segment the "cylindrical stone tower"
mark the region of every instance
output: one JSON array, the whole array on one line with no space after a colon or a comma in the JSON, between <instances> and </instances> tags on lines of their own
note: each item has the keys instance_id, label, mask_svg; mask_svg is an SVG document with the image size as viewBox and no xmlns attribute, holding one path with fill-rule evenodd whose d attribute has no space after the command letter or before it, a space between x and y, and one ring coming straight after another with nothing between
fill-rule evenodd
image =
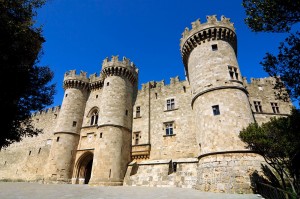
<instances>
[{"instance_id":1,"label":"cylindrical stone tower","mask_svg":"<svg viewBox=\"0 0 300 199\"><path fill-rule=\"evenodd\" d=\"M100 138L95 148L94 155L92 175L91 177L90 184L107 185L122 185L128 163L130 162L132 121L134 93L136 92L137 88L138 70L130 60L124 57L122 61L118 61L118 56L112 56L111 61L107 58L103 61L101 75L104 79L103 91L102 91L100 112L99 115L98 130Z\"/></svg>"},{"instance_id":2,"label":"cylindrical stone tower","mask_svg":"<svg viewBox=\"0 0 300 199\"><path fill-rule=\"evenodd\" d=\"M207 23L201 24L199 19L192 23L192 30L186 28L180 43L182 56L185 67L186 73L192 89L192 105L195 115L195 119L197 140L200 147L200 154L222 151L228 151L244 149L244 145L238 137L240 131L250 123L254 121L246 91L238 64L237 59L237 40L235 30L232 24L228 18L222 16L220 21L217 20L215 15L211 16L207 16Z\"/></svg>"},{"instance_id":3,"label":"cylindrical stone tower","mask_svg":"<svg viewBox=\"0 0 300 199\"><path fill-rule=\"evenodd\" d=\"M46 180L60 182L58 181L66 182L70 182L72 174L72 170L77 147L78 145L80 130L82 126L83 117L86 103L88 95L89 80L86 76L86 72L82 72L77 76L75 70L71 70L65 74L64 79L64 86L65 92L61 108L59 115L57 119L57 123L56 127L54 131L54 139L52 143L46 174Z\"/></svg>"}]
</instances>

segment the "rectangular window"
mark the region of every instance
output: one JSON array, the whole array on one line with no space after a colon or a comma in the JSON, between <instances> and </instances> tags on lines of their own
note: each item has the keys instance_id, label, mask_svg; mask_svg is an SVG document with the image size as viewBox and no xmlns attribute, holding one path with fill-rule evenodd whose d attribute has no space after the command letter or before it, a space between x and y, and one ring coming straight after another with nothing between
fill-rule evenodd
<instances>
[{"instance_id":1,"label":"rectangular window","mask_svg":"<svg viewBox=\"0 0 300 199\"><path fill-rule=\"evenodd\" d=\"M238 80L238 73L237 68L232 66L228 66L228 69L230 77L232 80Z\"/></svg>"},{"instance_id":2,"label":"rectangular window","mask_svg":"<svg viewBox=\"0 0 300 199\"><path fill-rule=\"evenodd\" d=\"M262 109L261 102L259 101L254 101L254 105L256 113L257 112L263 112Z\"/></svg>"},{"instance_id":3,"label":"rectangular window","mask_svg":"<svg viewBox=\"0 0 300 199\"><path fill-rule=\"evenodd\" d=\"M271 106L273 111L273 113L281 113L279 111L279 107L277 103L271 102Z\"/></svg>"},{"instance_id":4,"label":"rectangular window","mask_svg":"<svg viewBox=\"0 0 300 199\"><path fill-rule=\"evenodd\" d=\"M77 123L78 122L74 121L73 122L72 126L75 127L76 127Z\"/></svg>"},{"instance_id":5,"label":"rectangular window","mask_svg":"<svg viewBox=\"0 0 300 199\"><path fill-rule=\"evenodd\" d=\"M213 115L220 115L219 105L214 105L213 107L212 105Z\"/></svg>"},{"instance_id":6,"label":"rectangular window","mask_svg":"<svg viewBox=\"0 0 300 199\"><path fill-rule=\"evenodd\" d=\"M217 51L218 49L218 48L217 44L213 44L212 47L212 51Z\"/></svg>"},{"instance_id":7,"label":"rectangular window","mask_svg":"<svg viewBox=\"0 0 300 199\"><path fill-rule=\"evenodd\" d=\"M173 135L173 123L165 123L166 136L167 135Z\"/></svg>"},{"instance_id":8,"label":"rectangular window","mask_svg":"<svg viewBox=\"0 0 300 199\"><path fill-rule=\"evenodd\" d=\"M140 106L137 106L136 109L136 115L137 119L139 117L141 117L140 114Z\"/></svg>"},{"instance_id":9,"label":"rectangular window","mask_svg":"<svg viewBox=\"0 0 300 199\"><path fill-rule=\"evenodd\" d=\"M167 102L167 110L171 110L175 109L175 99L174 98L172 99L168 99Z\"/></svg>"},{"instance_id":10,"label":"rectangular window","mask_svg":"<svg viewBox=\"0 0 300 199\"><path fill-rule=\"evenodd\" d=\"M138 132L134 133L135 146L136 145L140 144L139 143L140 134L141 133Z\"/></svg>"}]
</instances>

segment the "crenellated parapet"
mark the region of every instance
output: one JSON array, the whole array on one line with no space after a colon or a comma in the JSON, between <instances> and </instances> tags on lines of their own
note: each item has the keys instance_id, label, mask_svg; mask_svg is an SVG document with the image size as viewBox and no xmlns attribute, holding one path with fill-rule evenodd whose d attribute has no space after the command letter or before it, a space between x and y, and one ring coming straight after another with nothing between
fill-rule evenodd
<instances>
[{"instance_id":1,"label":"crenellated parapet","mask_svg":"<svg viewBox=\"0 0 300 199\"><path fill-rule=\"evenodd\" d=\"M192 23L192 29L190 30L186 27L183 33L182 32L182 37L180 41L180 47L183 63L187 69L187 64L188 58L192 50L197 46L203 43L208 42L212 40L224 40L228 42L233 48L236 54L237 52L237 41L234 27L229 18L222 15L220 21L217 20L216 15L206 16L208 22L201 24L199 19Z\"/></svg>"},{"instance_id":2,"label":"crenellated parapet","mask_svg":"<svg viewBox=\"0 0 300 199\"><path fill-rule=\"evenodd\" d=\"M82 71L80 71L80 75L76 74L76 70L71 70L67 72L66 72L64 76L64 80L63 85L64 89L72 88L87 89L89 88L89 78L87 78L87 73Z\"/></svg>"},{"instance_id":3,"label":"crenellated parapet","mask_svg":"<svg viewBox=\"0 0 300 199\"><path fill-rule=\"evenodd\" d=\"M90 85L89 86L90 90L94 90L99 89L103 87L104 81L103 75L97 76L95 72L93 75L92 73L89 77L90 81Z\"/></svg>"},{"instance_id":4,"label":"crenellated parapet","mask_svg":"<svg viewBox=\"0 0 300 199\"><path fill-rule=\"evenodd\" d=\"M134 63L129 60L128 58L124 57L123 58L120 62L119 57L120 56L112 56L112 58L111 59L107 58L103 60L101 75L105 78L109 76L123 76L129 79L132 84L134 84L137 82L138 78L138 70L134 64Z\"/></svg>"}]
</instances>

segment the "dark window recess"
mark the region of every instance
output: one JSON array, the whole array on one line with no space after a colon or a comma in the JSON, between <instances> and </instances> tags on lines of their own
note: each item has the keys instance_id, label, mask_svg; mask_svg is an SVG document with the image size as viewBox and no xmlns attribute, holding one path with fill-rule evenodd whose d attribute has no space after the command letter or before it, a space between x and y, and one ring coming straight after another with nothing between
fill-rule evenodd
<instances>
[{"instance_id":1,"label":"dark window recess","mask_svg":"<svg viewBox=\"0 0 300 199\"><path fill-rule=\"evenodd\" d=\"M280 113L278 104L273 102L271 102L271 106L273 111L273 113Z\"/></svg>"},{"instance_id":2,"label":"dark window recess","mask_svg":"<svg viewBox=\"0 0 300 199\"><path fill-rule=\"evenodd\" d=\"M29 151L29 157L31 155L31 151Z\"/></svg>"},{"instance_id":3,"label":"dark window recess","mask_svg":"<svg viewBox=\"0 0 300 199\"><path fill-rule=\"evenodd\" d=\"M128 114L128 110L126 110L125 113L126 117Z\"/></svg>"},{"instance_id":4,"label":"dark window recess","mask_svg":"<svg viewBox=\"0 0 300 199\"><path fill-rule=\"evenodd\" d=\"M177 170L177 162L172 162L173 173L174 172L178 171Z\"/></svg>"},{"instance_id":5,"label":"dark window recess","mask_svg":"<svg viewBox=\"0 0 300 199\"><path fill-rule=\"evenodd\" d=\"M140 133L134 133L135 146L136 145L140 144L139 143Z\"/></svg>"},{"instance_id":6,"label":"dark window recess","mask_svg":"<svg viewBox=\"0 0 300 199\"><path fill-rule=\"evenodd\" d=\"M73 121L72 126L75 127L76 127L77 123L76 121Z\"/></svg>"},{"instance_id":7,"label":"dark window recess","mask_svg":"<svg viewBox=\"0 0 300 199\"><path fill-rule=\"evenodd\" d=\"M155 93L155 97L157 100L158 95L159 94Z\"/></svg>"},{"instance_id":8,"label":"dark window recess","mask_svg":"<svg viewBox=\"0 0 300 199\"><path fill-rule=\"evenodd\" d=\"M69 96L67 95L69 94L65 94L65 97Z\"/></svg>"},{"instance_id":9,"label":"dark window recess","mask_svg":"<svg viewBox=\"0 0 300 199\"><path fill-rule=\"evenodd\" d=\"M257 112L263 112L262 109L261 102L259 101L254 101L254 105L256 113Z\"/></svg>"},{"instance_id":10,"label":"dark window recess","mask_svg":"<svg viewBox=\"0 0 300 199\"><path fill-rule=\"evenodd\" d=\"M171 110L175 109L175 99L168 99L167 102L167 110Z\"/></svg>"},{"instance_id":11,"label":"dark window recess","mask_svg":"<svg viewBox=\"0 0 300 199\"><path fill-rule=\"evenodd\" d=\"M90 125L94 125L98 124L98 111L95 111L92 113Z\"/></svg>"},{"instance_id":12,"label":"dark window recess","mask_svg":"<svg viewBox=\"0 0 300 199\"><path fill-rule=\"evenodd\" d=\"M100 138L102 138L103 133L100 133Z\"/></svg>"},{"instance_id":13,"label":"dark window recess","mask_svg":"<svg viewBox=\"0 0 300 199\"><path fill-rule=\"evenodd\" d=\"M96 98L98 98L98 95L96 95Z\"/></svg>"},{"instance_id":14,"label":"dark window recess","mask_svg":"<svg viewBox=\"0 0 300 199\"><path fill-rule=\"evenodd\" d=\"M212 47L212 51L217 51L218 49L218 48L217 44L213 44Z\"/></svg>"},{"instance_id":15,"label":"dark window recess","mask_svg":"<svg viewBox=\"0 0 300 199\"><path fill-rule=\"evenodd\" d=\"M230 77L232 80L238 80L238 73L237 68L232 66L228 66L228 69Z\"/></svg>"},{"instance_id":16,"label":"dark window recess","mask_svg":"<svg viewBox=\"0 0 300 199\"><path fill-rule=\"evenodd\" d=\"M41 148L39 148L38 154L40 154L41 150Z\"/></svg>"},{"instance_id":17,"label":"dark window recess","mask_svg":"<svg viewBox=\"0 0 300 199\"><path fill-rule=\"evenodd\" d=\"M184 93L186 93L186 88L187 87L183 86Z\"/></svg>"},{"instance_id":18,"label":"dark window recess","mask_svg":"<svg viewBox=\"0 0 300 199\"><path fill-rule=\"evenodd\" d=\"M140 106L137 106L136 109L136 117L140 117Z\"/></svg>"},{"instance_id":19,"label":"dark window recess","mask_svg":"<svg viewBox=\"0 0 300 199\"><path fill-rule=\"evenodd\" d=\"M109 82L108 81L106 85L109 86Z\"/></svg>"},{"instance_id":20,"label":"dark window recess","mask_svg":"<svg viewBox=\"0 0 300 199\"><path fill-rule=\"evenodd\" d=\"M166 123L165 125L166 135L173 135L173 123Z\"/></svg>"},{"instance_id":21,"label":"dark window recess","mask_svg":"<svg viewBox=\"0 0 300 199\"><path fill-rule=\"evenodd\" d=\"M212 105L213 115L220 115L219 105L214 105L213 107Z\"/></svg>"},{"instance_id":22,"label":"dark window recess","mask_svg":"<svg viewBox=\"0 0 300 199\"><path fill-rule=\"evenodd\" d=\"M57 137L56 141L59 142L60 138L61 137Z\"/></svg>"}]
</instances>

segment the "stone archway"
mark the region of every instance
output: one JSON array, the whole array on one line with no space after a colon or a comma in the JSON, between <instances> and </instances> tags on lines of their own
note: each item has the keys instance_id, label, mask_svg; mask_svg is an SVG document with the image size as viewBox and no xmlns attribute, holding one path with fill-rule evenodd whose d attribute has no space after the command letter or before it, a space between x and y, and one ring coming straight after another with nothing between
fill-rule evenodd
<instances>
[{"instance_id":1,"label":"stone archway","mask_svg":"<svg viewBox=\"0 0 300 199\"><path fill-rule=\"evenodd\" d=\"M83 154L82 154L80 158L79 158L75 167L75 176L74 176L76 180L75 184L88 184L91 177L92 169L93 158L93 154L91 152L87 152Z\"/></svg>"}]
</instances>

